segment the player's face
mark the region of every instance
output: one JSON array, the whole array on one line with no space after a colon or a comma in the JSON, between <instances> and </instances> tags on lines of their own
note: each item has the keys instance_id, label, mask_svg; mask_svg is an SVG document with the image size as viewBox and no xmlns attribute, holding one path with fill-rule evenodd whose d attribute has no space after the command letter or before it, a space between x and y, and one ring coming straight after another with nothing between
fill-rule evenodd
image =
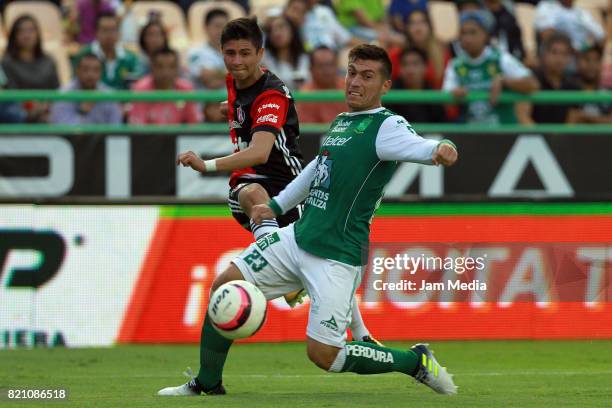
<instances>
[{"instance_id":1,"label":"player's face","mask_svg":"<svg viewBox=\"0 0 612 408\"><path fill-rule=\"evenodd\" d=\"M256 73L259 68L259 64L263 56L263 48L257 50L251 41L246 39L232 40L225 43L222 47L224 62L227 70L231 73L235 80L240 82L256 76Z\"/></svg>"},{"instance_id":2,"label":"player's face","mask_svg":"<svg viewBox=\"0 0 612 408\"><path fill-rule=\"evenodd\" d=\"M345 97L350 111L362 111L372 109L381 106L381 97L391 88L391 80L386 78L382 72L382 63L379 61L358 59L349 63L345 84Z\"/></svg>"}]
</instances>

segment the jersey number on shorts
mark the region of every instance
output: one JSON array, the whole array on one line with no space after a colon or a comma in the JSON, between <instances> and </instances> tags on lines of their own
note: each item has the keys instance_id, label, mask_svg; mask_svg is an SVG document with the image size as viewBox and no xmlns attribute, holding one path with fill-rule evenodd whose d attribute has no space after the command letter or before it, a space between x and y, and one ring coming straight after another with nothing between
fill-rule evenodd
<instances>
[{"instance_id":1,"label":"jersey number on shorts","mask_svg":"<svg viewBox=\"0 0 612 408\"><path fill-rule=\"evenodd\" d=\"M258 272L268 265L268 262L263 257L257 250L253 250L253 251L244 257L244 261L249 265L250 265L254 272Z\"/></svg>"}]
</instances>

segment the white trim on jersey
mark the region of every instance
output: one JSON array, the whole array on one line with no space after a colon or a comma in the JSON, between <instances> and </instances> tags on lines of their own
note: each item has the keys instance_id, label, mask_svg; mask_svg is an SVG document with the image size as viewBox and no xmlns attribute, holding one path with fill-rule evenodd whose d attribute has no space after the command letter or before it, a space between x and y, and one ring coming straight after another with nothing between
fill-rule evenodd
<instances>
[{"instance_id":1,"label":"white trim on jersey","mask_svg":"<svg viewBox=\"0 0 612 408\"><path fill-rule=\"evenodd\" d=\"M287 165L290 169L293 175L296 176L302 171L302 167L299 161L296 157L292 156L289 150L286 145L286 141L287 139L283 128L281 128L280 132L275 141L275 145L279 151L283 152L283 157Z\"/></svg>"}]
</instances>

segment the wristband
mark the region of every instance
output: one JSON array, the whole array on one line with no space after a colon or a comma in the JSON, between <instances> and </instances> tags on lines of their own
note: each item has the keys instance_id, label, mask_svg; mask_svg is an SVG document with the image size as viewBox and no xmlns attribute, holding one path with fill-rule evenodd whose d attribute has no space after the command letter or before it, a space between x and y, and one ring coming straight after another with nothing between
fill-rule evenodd
<instances>
[{"instance_id":1,"label":"wristband","mask_svg":"<svg viewBox=\"0 0 612 408\"><path fill-rule=\"evenodd\" d=\"M438 146L442 145L443 144L447 144L451 146L456 150L457 150L457 148L455 144L450 140L446 139L442 139L439 143Z\"/></svg>"},{"instance_id":2,"label":"wristband","mask_svg":"<svg viewBox=\"0 0 612 408\"><path fill-rule=\"evenodd\" d=\"M205 160L204 163L205 171L208 172L214 172L218 169L217 168L216 160Z\"/></svg>"},{"instance_id":3,"label":"wristband","mask_svg":"<svg viewBox=\"0 0 612 408\"><path fill-rule=\"evenodd\" d=\"M279 205L278 204L274 199L270 199L269 203L268 201L268 206L273 210L276 216L279 216L283 214L283 212Z\"/></svg>"}]
</instances>

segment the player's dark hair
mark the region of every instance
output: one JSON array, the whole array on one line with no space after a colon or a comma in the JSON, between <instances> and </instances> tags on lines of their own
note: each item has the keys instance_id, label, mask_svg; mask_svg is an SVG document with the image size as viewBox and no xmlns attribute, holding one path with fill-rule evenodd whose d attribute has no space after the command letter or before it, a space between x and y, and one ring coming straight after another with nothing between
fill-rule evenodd
<instances>
[{"instance_id":1,"label":"player's dark hair","mask_svg":"<svg viewBox=\"0 0 612 408\"><path fill-rule=\"evenodd\" d=\"M291 33L291 40L288 47L289 49L289 56L290 62L293 67L297 67L300 56L305 52L303 43L299 29L286 17L282 15L270 18L265 25L265 38L266 36L265 45L266 51L268 52L276 59L278 58L279 50L271 41L271 27L274 20L282 19L289 25Z\"/></svg>"},{"instance_id":2,"label":"player's dark hair","mask_svg":"<svg viewBox=\"0 0 612 408\"><path fill-rule=\"evenodd\" d=\"M406 55L416 55L422 60L423 64L425 64L426 65L428 61L428 57L425 51L415 47L405 47L407 48L403 48L399 56L400 63Z\"/></svg>"},{"instance_id":3,"label":"player's dark hair","mask_svg":"<svg viewBox=\"0 0 612 408\"><path fill-rule=\"evenodd\" d=\"M555 32L549 37L544 41L543 40L541 51L543 53L550 51L555 44L564 44L570 52L573 52L574 50L572 43L569 37L564 34L559 32Z\"/></svg>"},{"instance_id":4,"label":"player's dark hair","mask_svg":"<svg viewBox=\"0 0 612 408\"><path fill-rule=\"evenodd\" d=\"M97 32L101 20L106 18L110 18L114 19L117 25L117 28L119 28L119 18L114 12L108 11L100 13L96 18L95 25L95 29Z\"/></svg>"},{"instance_id":5,"label":"player's dark hair","mask_svg":"<svg viewBox=\"0 0 612 408\"><path fill-rule=\"evenodd\" d=\"M218 8L213 8L205 14L204 21L204 26L208 26L214 18L219 17L223 17L229 20L229 16L228 12L224 9Z\"/></svg>"},{"instance_id":6,"label":"player's dark hair","mask_svg":"<svg viewBox=\"0 0 612 408\"><path fill-rule=\"evenodd\" d=\"M154 51L151 57L151 62L153 63L161 56L172 55L176 60L178 64L179 58L178 53L173 49L168 47L164 47Z\"/></svg>"},{"instance_id":7,"label":"player's dark hair","mask_svg":"<svg viewBox=\"0 0 612 408\"><path fill-rule=\"evenodd\" d=\"M378 46L369 44L361 44L351 49L348 58L349 62L353 62L357 60L367 60L380 61L382 68L381 72L386 80L391 77L392 68L392 64L386 51L382 48Z\"/></svg>"},{"instance_id":8,"label":"player's dark hair","mask_svg":"<svg viewBox=\"0 0 612 408\"><path fill-rule=\"evenodd\" d=\"M248 40L254 45L257 50L261 49L263 45L263 34L257 23L257 17L250 18L244 17L242 18L234 19L227 23L224 28L221 37L221 42L222 46L228 42L234 40Z\"/></svg>"},{"instance_id":9,"label":"player's dark hair","mask_svg":"<svg viewBox=\"0 0 612 408\"><path fill-rule=\"evenodd\" d=\"M331 48L324 45L319 45L311 51L310 50L309 56L309 60L310 66L314 65L315 61L315 56L317 52L322 51L327 51L331 52L334 56L337 59L338 55L337 51Z\"/></svg>"},{"instance_id":10,"label":"player's dark hair","mask_svg":"<svg viewBox=\"0 0 612 408\"><path fill-rule=\"evenodd\" d=\"M17 18L12 25L8 37L6 52L8 54L15 59L19 59L19 54L20 50L17 41L17 35L21 25L26 22L31 22L33 25L37 34L37 40L33 51L35 58L39 58L43 56L41 31L38 23L32 15L28 14L24 14Z\"/></svg>"}]
</instances>

